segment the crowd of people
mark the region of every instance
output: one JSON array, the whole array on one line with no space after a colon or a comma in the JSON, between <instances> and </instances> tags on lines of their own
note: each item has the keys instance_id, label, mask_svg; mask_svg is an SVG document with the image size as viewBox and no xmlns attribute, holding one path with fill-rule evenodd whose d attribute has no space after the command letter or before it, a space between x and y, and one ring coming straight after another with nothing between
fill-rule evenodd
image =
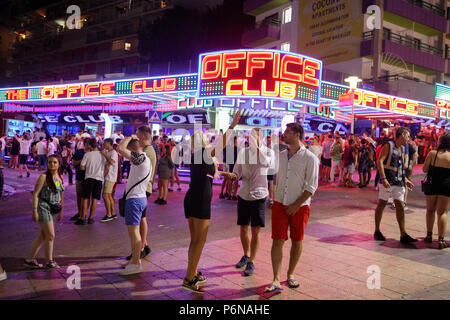
<instances>
[{"instance_id":1,"label":"crowd of people","mask_svg":"<svg viewBox=\"0 0 450 320\"><path fill-rule=\"evenodd\" d=\"M289 123L282 134L264 136L263 130L254 127L246 137L237 135L234 129L241 117L237 111L227 131L217 139L200 130L194 131L188 143L184 139L178 144L161 132L152 132L146 125L138 128L135 135L124 137L119 130L107 138L81 131L75 136L68 134L49 138L43 130L13 136L19 147L19 178L24 170L29 174L28 163L34 151L38 166L46 171L38 176L33 193L33 220L40 223L40 232L32 244L24 264L30 268L44 268L35 258L43 244L48 268L59 268L53 258L54 222L62 219L64 207L63 171L69 175L69 184L72 184L72 165L75 169L75 178L78 213L70 218L78 225L93 224L97 203L103 197L106 213L100 221L105 223L116 219L118 210L124 216L130 241L131 252L120 274L128 275L142 272L141 260L151 252L147 239L148 228L146 218L147 205L157 176L158 196L154 203L166 206L168 196L176 183L181 191L178 167L187 163L190 169L190 183L184 199L184 210L190 233L187 269L182 288L201 294L207 279L198 268L210 224L213 179L224 177L219 198L237 201L237 217L243 254L235 266L242 269L245 276L252 276L256 270L255 262L260 242L260 230L265 227L266 207L272 207L272 256L273 279L264 291L274 293L281 290L281 265L285 241L291 238L290 260L286 278L289 288L296 288L300 285L293 275L301 254L305 229L309 219L311 200L321 182L325 184L336 183L344 187L354 187L353 174L358 169L360 188L366 188L371 180L372 170L376 170L375 184L379 183L378 203L375 210L374 239L378 241L386 240L380 229L384 209L392 196L400 231L400 242L407 244L418 241L406 233L405 212L407 190L413 189L412 176L413 168L424 151L424 171L434 187L425 192L427 201L427 235L424 241L432 243L432 232L436 215L438 219L439 249L446 248L445 235L450 193L450 131L436 132L437 144L425 142L423 150L417 142L435 135L422 130L413 141L408 128L397 126L388 135L383 131L377 140L365 132L361 137L353 134L343 138L338 132L306 138L303 127L297 123ZM127 181L123 197L124 205L117 210L114 198L116 187L126 177ZM15 167L12 159L10 166Z\"/></svg>"}]
</instances>

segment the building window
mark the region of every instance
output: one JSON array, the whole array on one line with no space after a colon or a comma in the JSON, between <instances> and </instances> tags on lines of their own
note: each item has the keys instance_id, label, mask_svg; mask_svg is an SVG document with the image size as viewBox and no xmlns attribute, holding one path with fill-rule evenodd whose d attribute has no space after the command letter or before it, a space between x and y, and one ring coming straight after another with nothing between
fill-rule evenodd
<instances>
[{"instance_id":1,"label":"building window","mask_svg":"<svg viewBox=\"0 0 450 320\"><path fill-rule=\"evenodd\" d=\"M283 10L283 24L286 24L291 22L292 18L292 8L291 6Z\"/></svg>"},{"instance_id":2,"label":"building window","mask_svg":"<svg viewBox=\"0 0 450 320\"><path fill-rule=\"evenodd\" d=\"M281 46L281 50L284 51L288 51L289 53L290 49L290 42L284 42L286 43L282 43Z\"/></svg>"},{"instance_id":3,"label":"building window","mask_svg":"<svg viewBox=\"0 0 450 320\"><path fill-rule=\"evenodd\" d=\"M124 40L116 40L112 42L112 49L113 51L118 50L122 50L124 47Z\"/></svg>"},{"instance_id":4,"label":"building window","mask_svg":"<svg viewBox=\"0 0 450 320\"><path fill-rule=\"evenodd\" d=\"M131 43L127 42L126 41L124 47L125 51L131 51Z\"/></svg>"}]
</instances>

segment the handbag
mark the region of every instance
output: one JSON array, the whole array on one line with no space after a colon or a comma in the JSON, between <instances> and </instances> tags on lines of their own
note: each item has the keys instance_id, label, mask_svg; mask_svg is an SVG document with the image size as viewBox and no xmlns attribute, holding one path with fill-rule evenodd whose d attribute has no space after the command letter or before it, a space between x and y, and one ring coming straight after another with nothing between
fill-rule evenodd
<instances>
[{"instance_id":1,"label":"handbag","mask_svg":"<svg viewBox=\"0 0 450 320\"><path fill-rule=\"evenodd\" d=\"M149 173L141 180L132 186L128 191L129 192L124 193L123 197L119 199L118 206L119 204L119 212L120 216L125 217L125 206L126 198L130 191L135 187L144 181L150 174L150 170Z\"/></svg>"},{"instance_id":2,"label":"handbag","mask_svg":"<svg viewBox=\"0 0 450 320\"><path fill-rule=\"evenodd\" d=\"M429 168L428 172L425 178L421 183L421 188L423 193L427 194L428 193L432 193L432 180L431 175L432 167L434 167L437 159L438 154L436 153L433 166Z\"/></svg>"},{"instance_id":3,"label":"handbag","mask_svg":"<svg viewBox=\"0 0 450 320\"><path fill-rule=\"evenodd\" d=\"M62 205L59 203L53 204L48 201L48 200L41 198L41 200L45 202L49 205L50 209L50 213L53 215L59 214L62 210Z\"/></svg>"}]
</instances>

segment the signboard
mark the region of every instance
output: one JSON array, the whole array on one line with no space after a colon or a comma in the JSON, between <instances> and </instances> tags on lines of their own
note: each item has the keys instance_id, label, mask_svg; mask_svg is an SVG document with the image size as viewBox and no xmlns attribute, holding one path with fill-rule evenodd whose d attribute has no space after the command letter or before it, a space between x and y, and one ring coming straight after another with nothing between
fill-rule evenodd
<instances>
[{"instance_id":1,"label":"signboard","mask_svg":"<svg viewBox=\"0 0 450 320\"><path fill-rule=\"evenodd\" d=\"M162 115L162 122L166 124L179 125L192 124L192 125L196 123L197 122L204 124L210 124L210 120L208 115L206 112L202 113L181 113L167 112Z\"/></svg>"},{"instance_id":2,"label":"signboard","mask_svg":"<svg viewBox=\"0 0 450 320\"><path fill-rule=\"evenodd\" d=\"M73 84L62 84L50 86L28 87L22 88L0 89L0 102L21 101L49 100L56 101L68 99L83 99L103 97L110 97L128 95L158 93L188 91L195 91L197 88L197 75L182 75L178 76L158 77L140 79L136 79L113 81L93 82Z\"/></svg>"},{"instance_id":3,"label":"signboard","mask_svg":"<svg viewBox=\"0 0 450 320\"><path fill-rule=\"evenodd\" d=\"M298 14L299 18L298 51L317 58L321 60L327 65L358 58L360 57L360 50L361 36L363 32L364 15L362 15L362 8L360 0L334 0L332 1L318 0L312 1L299 1L299 10Z\"/></svg>"},{"instance_id":4,"label":"signboard","mask_svg":"<svg viewBox=\"0 0 450 320\"><path fill-rule=\"evenodd\" d=\"M314 115L331 119L335 119L336 114L334 110L330 106L322 104L318 107L307 106L306 109L308 114Z\"/></svg>"},{"instance_id":5,"label":"signboard","mask_svg":"<svg viewBox=\"0 0 450 320\"><path fill-rule=\"evenodd\" d=\"M433 105L398 97L391 96L383 94L359 89L354 89L354 104L369 107L391 111L410 116L417 116L435 118L436 114L436 109ZM349 88L348 92L350 92Z\"/></svg>"},{"instance_id":6,"label":"signboard","mask_svg":"<svg viewBox=\"0 0 450 320\"><path fill-rule=\"evenodd\" d=\"M308 118L304 120L303 125L305 131L309 131L321 133L333 132L337 131L341 134L346 134L350 132L350 126L349 124L341 123L334 121L325 121L321 120L309 119Z\"/></svg>"},{"instance_id":7,"label":"signboard","mask_svg":"<svg viewBox=\"0 0 450 320\"><path fill-rule=\"evenodd\" d=\"M190 98L184 98L178 99L177 109L208 108L237 108L242 109L265 110L271 110L295 112L303 111L303 105L293 102L288 102L284 101L258 98L251 99L247 98L229 98L221 99L217 98L213 99L197 99L195 96Z\"/></svg>"},{"instance_id":8,"label":"signboard","mask_svg":"<svg viewBox=\"0 0 450 320\"><path fill-rule=\"evenodd\" d=\"M42 114L32 115L37 120L39 119L43 123L75 124L94 123L104 123L105 121L102 115L98 114L86 114L88 113L81 114L61 113L57 114L54 113L50 114ZM135 114L128 114L112 115L108 115L110 119L113 124L121 124L125 123L130 124L135 124L137 125L146 123L146 118L141 115Z\"/></svg>"},{"instance_id":9,"label":"signboard","mask_svg":"<svg viewBox=\"0 0 450 320\"><path fill-rule=\"evenodd\" d=\"M245 125L257 127L274 127L278 128L281 127L282 118L273 118L254 116L241 116L241 117L238 124L241 125Z\"/></svg>"},{"instance_id":10,"label":"signboard","mask_svg":"<svg viewBox=\"0 0 450 320\"><path fill-rule=\"evenodd\" d=\"M436 104L437 112L436 117L440 119L449 119L450 121L450 101L443 100L439 99L436 99L435 104Z\"/></svg>"},{"instance_id":11,"label":"signboard","mask_svg":"<svg viewBox=\"0 0 450 320\"><path fill-rule=\"evenodd\" d=\"M320 100L320 87L322 71L322 62L318 60L298 54L273 50L255 49L239 50L208 53L199 55L198 89L197 94L199 98L222 97L261 97L302 102L307 104L318 105Z\"/></svg>"},{"instance_id":12,"label":"signboard","mask_svg":"<svg viewBox=\"0 0 450 320\"><path fill-rule=\"evenodd\" d=\"M351 106L353 102L352 98L352 94L353 93L349 92L348 93L340 95L339 98L339 106L342 107L347 106Z\"/></svg>"},{"instance_id":13,"label":"signboard","mask_svg":"<svg viewBox=\"0 0 450 320\"><path fill-rule=\"evenodd\" d=\"M150 111L149 114L149 118L148 123L161 123L162 119L162 112L158 111Z\"/></svg>"}]
</instances>

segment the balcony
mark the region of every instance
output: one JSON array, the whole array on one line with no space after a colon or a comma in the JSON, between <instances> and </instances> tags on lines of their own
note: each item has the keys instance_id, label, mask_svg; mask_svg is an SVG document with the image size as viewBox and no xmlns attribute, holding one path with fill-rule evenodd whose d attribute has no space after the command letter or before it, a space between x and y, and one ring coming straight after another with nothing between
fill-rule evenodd
<instances>
[{"instance_id":1,"label":"balcony","mask_svg":"<svg viewBox=\"0 0 450 320\"><path fill-rule=\"evenodd\" d=\"M264 45L268 43L280 40L281 27L280 26L281 24L279 20L275 19L271 19L267 20L264 20L260 26L253 30L247 32L243 34L242 38L242 42L245 47L256 47Z\"/></svg>"},{"instance_id":2,"label":"balcony","mask_svg":"<svg viewBox=\"0 0 450 320\"><path fill-rule=\"evenodd\" d=\"M440 32L445 33L447 29L447 23L445 11L442 7L432 4L422 0L384 0L384 20L409 29L412 29L412 24L414 21L414 29L418 32L429 36L439 34ZM366 12L368 6L375 4L375 0L363 0L363 12Z\"/></svg>"},{"instance_id":3,"label":"balcony","mask_svg":"<svg viewBox=\"0 0 450 320\"><path fill-rule=\"evenodd\" d=\"M274 9L278 7L286 4L290 2L290 0L246 0L244 3L244 13L255 16L262 14L270 10Z\"/></svg>"},{"instance_id":4,"label":"balcony","mask_svg":"<svg viewBox=\"0 0 450 320\"><path fill-rule=\"evenodd\" d=\"M443 56L444 53L442 49L431 46L420 42L413 38L396 34L391 32L384 32L383 35L382 48L382 52L388 52L396 54L403 58L406 62L429 69L440 72L444 72L445 66L445 59ZM361 44L361 56L373 56L373 41L374 35L373 31L363 33L363 38Z\"/></svg>"}]
</instances>

